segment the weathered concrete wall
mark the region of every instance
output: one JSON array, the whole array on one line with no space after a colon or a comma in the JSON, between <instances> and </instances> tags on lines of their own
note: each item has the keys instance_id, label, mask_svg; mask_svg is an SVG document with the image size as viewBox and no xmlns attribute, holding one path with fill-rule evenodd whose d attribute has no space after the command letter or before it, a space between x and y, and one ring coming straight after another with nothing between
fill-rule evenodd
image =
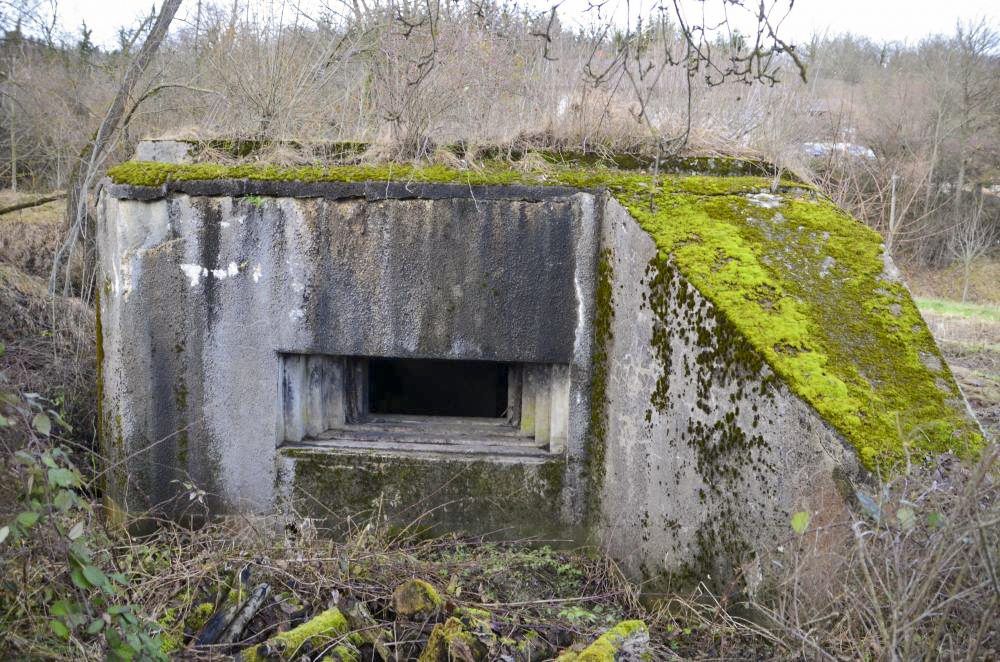
<instances>
[{"instance_id":1,"label":"weathered concrete wall","mask_svg":"<svg viewBox=\"0 0 1000 662\"><path fill-rule=\"evenodd\" d=\"M131 458L112 482L119 497L138 510L162 503L180 490L174 480L191 480L217 497L216 509L269 512L303 480L292 455L281 450L281 400L277 392L279 352L487 360L569 365L571 379L568 450L549 459L533 457L515 466L508 457L455 458L469 469L455 474L456 487L487 489L507 472L510 485L537 485L521 491L531 504L543 493L557 522L573 525L579 520L578 467L589 415L590 323L599 211L593 195L548 189L524 198L461 186L438 187L435 199L286 198L170 195L160 199L137 200L123 187L101 197L99 239L104 390L102 434L113 456ZM455 495L441 487L438 465L412 457L406 472L407 494L426 493L428 509ZM354 475L365 494L376 488L369 471ZM519 517L535 521L539 510L524 508ZM372 458L365 457L333 459L335 466ZM497 522L485 517L480 523L484 531L497 528ZM346 488L338 478L338 495Z\"/></svg>"},{"instance_id":2,"label":"weathered concrete wall","mask_svg":"<svg viewBox=\"0 0 1000 662\"><path fill-rule=\"evenodd\" d=\"M657 579L665 574L702 581L709 572L724 572L729 564L742 562L788 537L791 513L818 505L829 494L836 495L834 472L852 475L859 471L855 456L811 408L794 395L707 301L666 261L658 258L653 241L620 205L611 200L606 211L602 244L611 276L611 333L607 344L605 463L599 522L603 544L634 573Z\"/></svg>"}]
</instances>

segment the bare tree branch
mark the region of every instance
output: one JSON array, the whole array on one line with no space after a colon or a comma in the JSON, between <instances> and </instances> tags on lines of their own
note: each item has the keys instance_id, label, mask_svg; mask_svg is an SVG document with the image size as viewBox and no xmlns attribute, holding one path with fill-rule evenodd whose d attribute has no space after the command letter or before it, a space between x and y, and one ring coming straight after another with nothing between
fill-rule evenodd
<instances>
[{"instance_id":1,"label":"bare tree branch","mask_svg":"<svg viewBox=\"0 0 1000 662\"><path fill-rule=\"evenodd\" d=\"M50 277L49 289L54 292L63 258L72 252L78 240L85 235L86 227L88 193L106 160L109 147L122 119L133 90L167 34L170 24L183 0L164 0L161 10L135 59L129 64L121 84L101 124L90 143L85 148L83 158L75 167L69 182L66 212L67 237L56 253ZM69 288L69 277L64 285Z\"/></svg>"}]
</instances>

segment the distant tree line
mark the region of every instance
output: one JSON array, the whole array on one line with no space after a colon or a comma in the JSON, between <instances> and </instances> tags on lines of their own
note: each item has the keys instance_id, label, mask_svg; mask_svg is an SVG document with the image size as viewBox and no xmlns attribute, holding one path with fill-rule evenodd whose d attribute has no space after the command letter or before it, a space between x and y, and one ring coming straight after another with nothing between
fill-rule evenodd
<instances>
[{"instance_id":1,"label":"distant tree line","mask_svg":"<svg viewBox=\"0 0 1000 662\"><path fill-rule=\"evenodd\" d=\"M931 265L970 261L996 248L1000 211L1000 42L995 27L983 21L958 25L951 34L931 36L915 44L881 43L849 35L825 36L793 49L776 32L778 3L741 3L731 6L758 18L756 34L689 21L670 1L610 21L601 3L589 3L589 27L569 27L562 3L542 10L494 0L331 2L313 16L288 3L188 2L186 21L177 22L125 99L120 120L107 147L106 164L129 157L140 137L166 135L195 138L233 137L275 142L269 158L294 162L316 158L309 146L343 140L373 143L372 158L427 158L442 144L563 146L597 150L639 149L666 154L681 151L760 156L816 182L838 202L881 232L896 258ZM122 86L125 74L155 23L156 14L121 30L114 49L97 48L87 25L62 33L48 3L0 1L0 186L39 190L65 188Z\"/></svg>"}]
</instances>

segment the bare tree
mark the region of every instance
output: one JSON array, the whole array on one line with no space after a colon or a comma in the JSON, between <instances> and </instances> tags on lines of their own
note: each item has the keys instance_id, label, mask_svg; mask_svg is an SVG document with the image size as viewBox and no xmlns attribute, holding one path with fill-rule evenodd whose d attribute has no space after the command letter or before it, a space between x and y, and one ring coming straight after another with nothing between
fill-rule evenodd
<instances>
[{"instance_id":1,"label":"bare tree","mask_svg":"<svg viewBox=\"0 0 1000 662\"><path fill-rule=\"evenodd\" d=\"M77 163L70 178L66 210L66 221L67 233L65 241L56 253L50 278L50 291L54 292L60 268L64 259L70 257L78 241L86 231L88 194L98 176L103 169L110 152L110 148L123 117L127 112L130 99L137 84L164 39L182 0L165 0L141 48L126 70L124 77L97 131L85 150L81 161ZM68 291L70 280L67 273L64 289Z\"/></svg>"},{"instance_id":2,"label":"bare tree","mask_svg":"<svg viewBox=\"0 0 1000 662\"><path fill-rule=\"evenodd\" d=\"M962 265L963 284L962 291L962 302L967 302L971 270L974 261L988 253L1000 240L1000 234L995 223L991 223L984 212L985 194L980 191L978 204L959 223L951 235L948 244L949 253Z\"/></svg>"},{"instance_id":3,"label":"bare tree","mask_svg":"<svg viewBox=\"0 0 1000 662\"><path fill-rule=\"evenodd\" d=\"M996 52L1000 42L1000 35L989 26L985 18L965 26L958 24L956 38L959 53L956 76L958 85L958 130L959 144L958 148L959 166L955 182L953 205L955 221L960 225L963 212L963 196L966 185L969 140L980 128L1000 116L997 106L997 96L1000 91L996 61Z\"/></svg>"}]
</instances>

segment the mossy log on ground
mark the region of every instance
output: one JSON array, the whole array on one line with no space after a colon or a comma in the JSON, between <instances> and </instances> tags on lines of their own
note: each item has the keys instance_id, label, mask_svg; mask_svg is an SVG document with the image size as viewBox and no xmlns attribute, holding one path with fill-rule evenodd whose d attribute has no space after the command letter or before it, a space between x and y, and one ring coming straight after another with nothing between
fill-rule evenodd
<instances>
[{"instance_id":1,"label":"mossy log on ground","mask_svg":"<svg viewBox=\"0 0 1000 662\"><path fill-rule=\"evenodd\" d=\"M321 613L312 619L295 628L279 634L259 645L251 647L242 653L241 658L242 662L259 662L276 659L285 661L297 659L307 648L310 652L329 648L328 654L337 656L345 662L357 660L358 655L354 646L361 643L356 635L351 635L347 619L336 607Z\"/></svg>"},{"instance_id":2,"label":"mossy log on ground","mask_svg":"<svg viewBox=\"0 0 1000 662\"><path fill-rule=\"evenodd\" d=\"M639 620L629 620L620 622L599 637L581 652L565 651L556 658L557 662L619 662L627 660L652 660L646 650L649 640L649 632L644 622Z\"/></svg>"}]
</instances>

